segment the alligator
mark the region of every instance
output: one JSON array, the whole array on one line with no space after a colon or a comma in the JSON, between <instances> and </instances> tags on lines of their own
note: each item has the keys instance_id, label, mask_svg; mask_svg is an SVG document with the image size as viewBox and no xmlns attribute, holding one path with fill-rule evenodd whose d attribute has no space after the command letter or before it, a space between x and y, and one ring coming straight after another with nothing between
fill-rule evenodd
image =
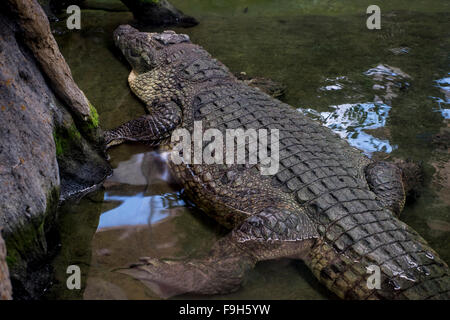
<instances>
[{"instance_id":1,"label":"alligator","mask_svg":"<svg viewBox=\"0 0 450 320\"><path fill-rule=\"evenodd\" d=\"M160 33L145 33L125 24L114 30L114 41L132 67L128 80L130 88L146 106L148 113L105 133L105 146L109 147L127 141L135 141L166 150L174 148L176 143L170 138L175 129L182 128L193 134L196 121L201 121L203 130L213 128L223 132L229 129L279 129L278 170L272 174L262 174L261 163L250 163L247 158L240 164L211 164L168 161L169 168L182 187L186 196L205 213L231 231L215 243L207 255L179 260L144 257L134 264L117 270L138 279L162 298L182 294L225 294L240 289L249 271L260 261L283 258L303 260L318 280L339 297L345 299L450 299L450 272L448 266L417 232L399 220L408 187L404 182L405 175L401 168L392 163L371 160L327 128L300 113L290 106L239 80L222 64L201 47L192 43L187 35L168 31Z\"/></svg>"}]
</instances>

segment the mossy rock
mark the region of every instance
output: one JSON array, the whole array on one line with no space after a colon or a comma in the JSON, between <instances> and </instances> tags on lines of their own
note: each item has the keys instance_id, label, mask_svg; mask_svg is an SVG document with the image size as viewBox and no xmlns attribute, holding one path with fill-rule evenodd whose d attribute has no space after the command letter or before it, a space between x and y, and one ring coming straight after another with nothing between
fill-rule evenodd
<instances>
[{"instance_id":1,"label":"mossy rock","mask_svg":"<svg viewBox=\"0 0 450 320\"><path fill-rule=\"evenodd\" d=\"M87 191L101 183L112 172L100 147L101 133L95 108L91 106L90 119L82 123L75 123L71 114L72 109L58 99L32 52L26 45L14 36L20 31L6 5L0 2L0 38L3 39L0 57L3 64L0 70L0 79L8 79L0 92L0 135L1 139L0 166L0 228L7 247L8 254L6 258L9 267L14 299L38 299L49 285L51 278L51 270L48 261L57 245L52 232L57 217L56 209L61 198ZM85 132L92 132L91 136Z\"/></svg>"},{"instance_id":2,"label":"mossy rock","mask_svg":"<svg viewBox=\"0 0 450 320\"><path fill-rule=\"evenodd\" d=\"M198 21L194 18L186 15L171 4L165 0L121 0L130 10L139 24L147 26L172 26L191 27L197 25Z\"/></svg>"},{"instance_id":3,"label":"mossy rock","mask_svg":"<svg viewBox=\"0 0 450 320\"><path fill-rule=\"evenodd\" d=\"M108 11L120 12L121 11L128 11L129 9L119 0L85 0L82 6L82 8L88 9L92 9Z\"/></svg>"}]
</instances>

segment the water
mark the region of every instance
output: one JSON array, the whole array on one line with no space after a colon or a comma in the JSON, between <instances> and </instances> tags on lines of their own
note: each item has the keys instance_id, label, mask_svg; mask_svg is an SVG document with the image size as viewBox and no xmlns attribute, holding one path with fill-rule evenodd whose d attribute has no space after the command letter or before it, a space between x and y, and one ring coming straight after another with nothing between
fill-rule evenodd
<instances>
[{"instance_id":1,"label":"water","mask_svg":"<svg viewBox=\"0 0 450 320\"><path fill-rule=\"evenodd\" d=\"M329 107L334 110L329 112L326 111L319 113L313 109L298 109L303 113L319 121L324 125L330 128L342 138L347 140L349 144L363 151L368 156L375 152L391 153L396 146L391 146L389 140L385 139L379 139L365 132L367 130L372 130L385 127L386 123L391 107L383 103L368 102L353 104L348 103Z\"/></svg>"},{"instance_id":2,"label":"water","mask_svg":"<svg viewBox=\"0 0 450 320\"><path fill-rule=\"evenodd\" d=\"M450 119L450 108L447 106L450 105L450 77L446 77L441 79L435 80L435 86L439 88L440 88L441 92L444 96L443 98L437 97L432 97L438 104L438 109L437 107L435 111L440 112L445 119ZM450 73L447 74L450 75Z\"/></svg>"},{"instance_id":3,"label":"water","mask_svg":"<svg viewBox=\"0 0 450 320\"><path fill-rule=\"evenodd\" d=\"M382 14L382 30L368 31L365 25L365 11L371 1L305 1L253 1L237 0L191 1L173 0L174 4L200 21L200 25L190 29L173 29L189 34L193 42L201 45L236 73L244 71L249 75L269 78L287 85L284 101L328 126L372 158L406 158L423 162L425 170L425 187L417 201L408 205L402 215L403 220L417 230L446 261L450 263L450 172L448 146L449 60L450 2L444 0L378 1ZM60 228L63 235L61 253L53 262L56 271L55 282L47 297L57 299L156 299L155 295L137 281L111 270L137 261L140 256L173 257L199 256L227 232L183 200L178 187L171 182L164 165L164 157L142 145L121 145L110 152L114 175L105 183L105 189L62 208ZM112 31L120 24L128 23L132 18L131 13L84 10L82 14L82 31L66 33L60 25L55 28L61 32L56 38L78 84L98 110L102 126L108 130L145 112L143 106L131 93L127 85L129 68L112 43ZM333 299L301 262L283 260L261 263L250 274L244 287L234 294L210 297L216 299ZM65 270L69 264L80 264L83 272L83 291L70 293L65 287Z\"/></svg>"}]
</instances>

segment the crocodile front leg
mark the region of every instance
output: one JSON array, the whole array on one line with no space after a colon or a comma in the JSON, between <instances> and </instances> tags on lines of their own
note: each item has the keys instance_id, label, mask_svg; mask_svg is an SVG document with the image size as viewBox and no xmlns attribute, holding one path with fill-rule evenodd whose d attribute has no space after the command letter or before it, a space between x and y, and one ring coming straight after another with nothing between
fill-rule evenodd
<instances>
[{"instance_id":1,"label":"crocodile front leg","mask_svg":"<svg viewBox=\"0 0 450 320\"><path fill-rule=\"evenodd\" d=\"M366 179L370 188L377 196L385 208L392 210L397 216L399 216L404 207L406 195L402 179L402 171L395 164L387 162L381 161L369 164L365 169Z\"/></svg>"},{"instance_id":2,"label":"crocodile front leg","mask_svg":"<svg viewBox=\"0 0 450 320\"><path fill-rule=\"evenodd\" d=\"M126 141L138 141L152 146L156 146L166 139L170 137L171 132L181 123L181 110L175 102L170 101L162 103L156 102L150 109L150 113L125 123L115 129L105 132L105 140L106 148L120 144Z\"/></svg>"},{"instance_id":3,"label":"crocodile front leg","mask_svg":"<svg viewBox=\"0 0 450 320\"><path fill-rule=\"evenodd\" d=\"M126 268L117 271L131 276L141 281L161 297L166 298L184 293L205 294L223 294L235 291L239 288L244 279L247 272L259 261L286 257L300 259L305 256L313 244L317 236L315 229L306 216L302 213L279 209L268 208L262 212L247 219L244 223L214 245L208 256L202 259L196 259L183 261L163 260L148 258L141 258L141 261Z\"/></svg>"},{"instance_id":4,"label":"crocodile front leg","mask_svg":"<svg viewBox=\"0 0 450 320\"><path fill-rule=\"evenodd\" d=\"M421 185L422 177L421 167L415 163L402 161L395 163L393 163L382 161L370 163L365 169L365 173L366 179L370 188L377 196L385 208L392 210L397 216L399 216L404 207L406 198L410 193L414 193L415 189Z\"/></svg>"}]
</instances>

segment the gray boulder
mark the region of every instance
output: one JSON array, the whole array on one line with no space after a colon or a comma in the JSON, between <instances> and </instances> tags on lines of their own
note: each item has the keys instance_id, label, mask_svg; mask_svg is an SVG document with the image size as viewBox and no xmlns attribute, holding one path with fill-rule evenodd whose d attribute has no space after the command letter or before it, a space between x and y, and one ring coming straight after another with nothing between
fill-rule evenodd
<instances>
[{"instance_id":1,"label":"gray boulder","mask_svg":"<svg viewBox=\"0 0 450 320\"><path fill-rule=\"evenodd\" d=\"M2 238L0 233L0 300L7 300L11 299L12 294L12 290L10 282L9 275L8 267L6 263L6 249L3 238Z\"/></svg>"},{"instance_id":2,"label":"gray boulder","mask_svg":"<svg viewBox=\"0 0 450 320\"><path fill-rule=\"evenodd\" d=\"M40 297L51 278L51 271L48 262L49 256L56 246L52 234L56 219L56 210L60 200L89 191L104 180L110 173L110 167L100 151L102 142L96 112L73 81L70 70L62 57L50 31L45 14L35 0L9 0L0 4L0 190L0 228L7 247L7 261L15 298L27 299ZM0 266L3 261L0 253Z\"/></svg>"}]
</instances>

